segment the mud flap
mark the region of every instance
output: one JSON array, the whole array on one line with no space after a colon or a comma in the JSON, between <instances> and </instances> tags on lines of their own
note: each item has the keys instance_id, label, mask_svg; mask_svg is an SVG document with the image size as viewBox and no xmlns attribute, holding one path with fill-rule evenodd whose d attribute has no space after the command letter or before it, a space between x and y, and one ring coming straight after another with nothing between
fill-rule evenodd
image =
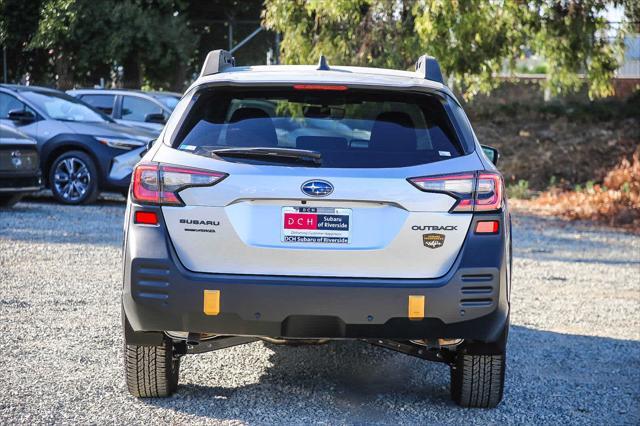
<instances>
[{"instance_id":1,"label":"mud flap","mask_svg":"<svg viewBox=\"0 0 640 426\"><path fill-rule=\"evenodd\" d=\"M125 345L148 346L162 346L164 338L164 333L160 332L138 332L134 331L126 317L124 310L122 308L122 318L125 341Z\"/></svg>"}]
</instances>

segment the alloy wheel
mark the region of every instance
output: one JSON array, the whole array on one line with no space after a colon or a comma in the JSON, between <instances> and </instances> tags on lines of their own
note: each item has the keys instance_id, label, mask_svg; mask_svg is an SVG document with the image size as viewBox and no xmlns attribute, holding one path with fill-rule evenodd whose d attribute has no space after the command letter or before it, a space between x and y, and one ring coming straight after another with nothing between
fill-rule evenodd
<instances>
[{"instance_id":1,"label":"alloy wheel","mask_svg":"<svg viewBox=\"0 0 640 426\"><path fill-rule=\"evenodd\" d=\"M60 161L56 166L54 174L54 183L55 189L61 197L71 202L77 202L85 197L91 183L91 175L87 166L84 161L76 157L67 157Z\"/></svg>"}]
</instances>

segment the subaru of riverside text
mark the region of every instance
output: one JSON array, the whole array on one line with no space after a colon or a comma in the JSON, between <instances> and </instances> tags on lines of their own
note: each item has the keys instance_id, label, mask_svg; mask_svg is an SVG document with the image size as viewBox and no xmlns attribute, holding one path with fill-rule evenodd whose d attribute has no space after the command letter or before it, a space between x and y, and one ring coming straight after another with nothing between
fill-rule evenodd
<instances>
[{"instance_id":1,"label":"subaru of riverside text","mask_svg":"<svg viewBox=\"0 0 640 426\"><path fill-rule=\"evenodd\" d=\"M181 357L261 340L278 345L321 344L340 339L352 339L427 360L446 363L451 369L451 398L462 407L496 407L503 397L511 286L511 223L502 177L495 166L499 154L494 148L480 145L461 106L444 82L437 60L424 54L416 62L415 72L331 65L321 56L317 65L285 66L237 66L229 52L218 50L208 53L200 75L179 102L158 139L134 169L125 218L123 308L126 380L129 391L137 397L167 397L178 390Z\"/></svg>"}]
</instances>

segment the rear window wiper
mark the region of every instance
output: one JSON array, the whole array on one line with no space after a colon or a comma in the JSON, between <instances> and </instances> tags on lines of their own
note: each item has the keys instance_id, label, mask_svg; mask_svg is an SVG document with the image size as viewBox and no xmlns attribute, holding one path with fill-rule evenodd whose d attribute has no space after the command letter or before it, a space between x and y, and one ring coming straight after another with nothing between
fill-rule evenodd
<instances>
[{"instance_id":1,"label":"rear window wiper","mask_svg":"<svg viewBox=\"0 0 640 426\"><path fill-rule=\"evenodd\" d=\"M211 150L208 153L221 157L249 158L253 158L270 161L290 163L310 163L319 167L322 162L322 154L316 151L291 148L265 147L239 147L237 148L222 148Z\"/></svg>"}]
</instances>

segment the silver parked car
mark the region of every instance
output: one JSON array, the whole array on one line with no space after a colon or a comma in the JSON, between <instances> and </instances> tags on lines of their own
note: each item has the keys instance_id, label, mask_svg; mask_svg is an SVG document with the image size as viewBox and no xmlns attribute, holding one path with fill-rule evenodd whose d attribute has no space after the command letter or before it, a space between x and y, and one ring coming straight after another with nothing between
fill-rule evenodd
<instances>
[{"instance_id":1,"label":"silver parked car","mask_svg":"<svg viewBox=\"0 0 640 426\"><path fill-rule=\"evenodd\" d=\"M144 128L155 132L159 134L171 113L180 99L181 95L173 92L147 92L123 89L76 89L67 91L67 93L82 100L95 108L108 115L119 123L131 126Z\"/></svg>"},{"instance_id":2,"label":"silver parked car","mask_svg":"<svg viewBox=\"0 0 640 426\"><path fill-rule=\"evenodd\" d=\"M134 170L125 219L123 295L126 379L130 393L139 397L170 396L177 388L181 357L258 340L279 344L320 344L335 339L355 339L450 366L452 399L465 407L494 407L502 400L510 306L511 252L511 223L502 177L495 167L497 151L480 145L459 102L444 84L437 61L425 55L418 60L415 72L328 65L323 57L317 66L276 66L236 67L228 51L210 52L199 77L179 103L158 140Z\"/></svg>"},{"instance_id":3,"label":"silver parked car","mask_svg":"<svg viewBox=\"0 0 640 426\"><path fill-rule=\"evenodd\" d=\"M133 168L149 143L157 136L150 131L117 124L110 118L77 99L57 90L41 87L0 84L0 123L17 130L36 140L41 168L46 186L50 188L55 198L65 204L88 204L96 199L100 191L115 191L127 193Z\"/></svg>"}]
</instances>

